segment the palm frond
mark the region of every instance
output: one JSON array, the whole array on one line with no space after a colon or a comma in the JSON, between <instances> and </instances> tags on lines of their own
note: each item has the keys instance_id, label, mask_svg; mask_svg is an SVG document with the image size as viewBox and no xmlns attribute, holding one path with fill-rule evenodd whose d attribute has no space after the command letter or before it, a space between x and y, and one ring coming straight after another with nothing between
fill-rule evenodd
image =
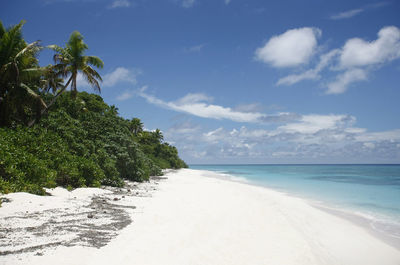
<instances>
[{"instance_id":1,"label":"palm frond","mask_svg":"<svg viewBox=\"0 0 400 265\"><path fill-rule=\"evenodd\" d=\"M86 66L82 71L82 73L87 82L95 89L95 91L101 92L101 89L99 83L96 79L102 80L99 74L93 69L89 66Z\"/></svg>"},{"instance_id":2,"label":"palm frond","mask_svg":"<svg viewBox=\"0 0 400 265\"><path fill-rule=\"evenodd\" d=\"M33 91L30 87L23 83L19 83L21 84L19 86L25 91L27 96L34 102L43 109L47 108L47 106L46 104L40 96L41 95L39 95Z\"/></svg>"},{"instance_id":3,"label":"palm frond","mask_svg":"<svg viewBox=\"0 0 400 265\"><path fill-rule=\"evenodd\" d=\"M18 52L14 58L14 60L18 60L21 57L27 54L28 52L30 55L34 55L35 54L43 48L40 45L40 41L36 41L34 42L29 44L19 52Z\"/></svg>"},{"instance_id":4,"label":"palm frond","mask_svg":"<svg viewBox=\"0 0 400 265\"><path fill-rule=\"evenodd\" d=\"M54 56L53 57L54 62L57 63L67 63L71 61L73 59L71 55L68 51L68 50L57 45L49 45L46 47L53 50L56 52Z\"/></svg>"},{"instance_id":5,"label":"palm frond","mask_svg":"<svg viewBox=\"0 0 400 265\"><path fill-rule=\"evenodd\" d=\"M27 68L20 70L20 77L24 80L32 80L36 78L39 79L46 71L45 67L30 67L32 68Z\"/></svg>"},{"instance_id":6,"label":"palm frond","mask_svg":"<svg viewBox=\"0 0 400 265\"><path fill-rule=\"evenodd\" d=\"M0 66L12 61L12 57L13 59L17 53L26 46L26 42L23 40L22 36L21 29L25 22L26 21L21 21L20 23L10 28L5 32L1 38L0 45Z\"/></svg>"},{"instance_id":7,"label":"palm frond","mask_svg":"<svg viewBox=\"0 0 400 265\"><path fill-rule=\"evenodd\" d=\"M99 57L95 56L85 56L85 61L89 64L101 69L104 67L104 63Z\"/></svg>"},{"instance_id":8,"label":"palm frond","mask_svg":"<svg viewBox=\"0 0 400 265\"><path fill-rule=\"evenodd\" d=\"M99 81L103 81L102 78L99 73L90 66L88 65L86 65L83 69L82 71L87 73L91 75L95 78L99 80Z\"/></svg>"}]
</instances>

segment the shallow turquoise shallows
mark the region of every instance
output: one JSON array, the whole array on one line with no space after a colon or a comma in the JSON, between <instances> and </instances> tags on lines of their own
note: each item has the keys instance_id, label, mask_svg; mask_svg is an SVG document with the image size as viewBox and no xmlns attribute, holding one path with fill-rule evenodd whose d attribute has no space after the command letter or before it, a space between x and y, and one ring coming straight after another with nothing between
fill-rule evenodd
<instances>
[{"instance_id":1,"label":"shallow turquoise shallows","mask_svg":"<svg viewBox=\"0 0 400 265\"><path fill-rule=\"evenodd\" d=\"M368 220L372 228L396 238L400 240L400 165L191 165L190 169L195 169L215 171L232 180L241 181L256 185L269 187L286 193L295 196L318 202L337 210L341 210L361 216Z\"/></svg>"}]
</instances>

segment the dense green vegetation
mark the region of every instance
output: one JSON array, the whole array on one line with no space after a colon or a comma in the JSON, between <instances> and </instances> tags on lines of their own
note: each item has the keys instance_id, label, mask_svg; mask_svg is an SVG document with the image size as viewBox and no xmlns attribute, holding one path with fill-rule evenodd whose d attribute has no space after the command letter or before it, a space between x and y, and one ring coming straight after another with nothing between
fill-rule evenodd
<instances>
[{"instance_id":1,"label":"dense green vegetation","mask_svg":"<svg viewBox=\"0 0 400 265\"><path fill-rule=\"evenodd\" d=\"M186 167L185 163L180 159L176 148L164 142L162 132L158 129L153 132L143 130L143 124L139 118L128 120L118 116L117 107L107 105L99 95L78 91L77 74L82 73L95 90L100 91L101 77L92 66L99 68L103 67L103 62L97 57L84 55L88 48L79 32L73 32L69 40L64 48L55 45L47 46L55 51L54 64L43 67L38 66L37 54L43 48L36 42L29 44L23 40L21 32L23 22L6 30L0 22L0 193L23 191L44 195L43 187L63 186L69 188L106 185L123 186L123 179L139 181L148 180L150 175L162 175L161 169ZM69 86L71 91L66 91Z\"/></svg>"}]
</instances>

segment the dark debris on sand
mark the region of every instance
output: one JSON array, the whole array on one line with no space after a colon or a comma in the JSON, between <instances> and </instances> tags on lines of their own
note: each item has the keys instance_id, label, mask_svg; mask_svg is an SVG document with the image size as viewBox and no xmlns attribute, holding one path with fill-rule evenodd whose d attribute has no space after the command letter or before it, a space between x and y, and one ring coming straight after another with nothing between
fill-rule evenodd
<instances>
[{"instance_id":1,"label":"dark debris on sand","mask_svg":"<svg viewBox=\"0 0 400 265\"><path fill-rule=\"evenodd\" d=\"M102 187L112 193L92 196L90 204L81 206L78 208L53 209L36 212L25 212L4 218L0 225L0 256L20 254L29 252L36 253L35 255L42 255L46 249L58 246L82 246L100 248L106 245L113 238L118 235L119 231L132 223L130 212L134 210L136 206L123 203L127 197L150 197L152 193L156 189L158 182L164 180L164 177L153 177L150 182L144 183L140 183L126 182L125 188ZM23 223L23 219L37 220L38 225L32 226L10 226L6 224Z\"/></svg>"}]
</instances>

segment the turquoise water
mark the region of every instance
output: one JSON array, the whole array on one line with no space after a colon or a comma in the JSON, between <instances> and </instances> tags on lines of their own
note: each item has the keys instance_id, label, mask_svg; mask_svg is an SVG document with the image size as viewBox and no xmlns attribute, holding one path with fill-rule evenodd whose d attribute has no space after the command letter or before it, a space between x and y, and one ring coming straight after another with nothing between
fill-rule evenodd
<instances>
[{"instance_id":1,"label":"turquoise water","mask_svg":"<svg viewBox=\"0 0 400 265\"><path fill-rule=\"evenodd\" d=\"M321 203L332 208L359 215L368 220L372 228L388 234L400 240L400 165L191 165L190 168L197 169L215 171L232 180L241 181L256 185L269 187L296 196Z\"/></svg>"}]
</instances>

